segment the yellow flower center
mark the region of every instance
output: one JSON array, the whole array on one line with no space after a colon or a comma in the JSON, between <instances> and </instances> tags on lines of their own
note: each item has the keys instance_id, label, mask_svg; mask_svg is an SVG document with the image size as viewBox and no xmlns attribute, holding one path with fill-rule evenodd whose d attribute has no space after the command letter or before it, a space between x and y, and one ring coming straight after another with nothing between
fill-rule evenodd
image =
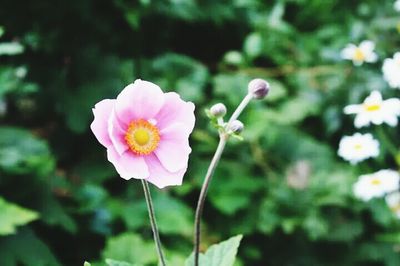
<instances>
[{"instance_id":1,"label":"yellow flower center","mask_svg":"<svg viewBox=\"0 0 400 266\"><path fill-rule=\"evenodd\" d=\"M371 104L369 105L365 105L364 107L366 111L371 112L377 111L381 109L381 105L379 104Z\"/></svg>"},{"instance_id":2,"label":"yellow flower center","mask_svg":"<svg viewBox=\"0 0 400 266\"><path fill-rule=\"evenodd\" d=\"M381 180L377 179L372 179L371 182L371 184L376 186L381 184Z\"/></svg>"},{"instance_id":3,"label":"yellow flower center","mask_svg":"<svg viewBox=\"0 0 400 266\"><path fill-rule=\"evenodd\" d=\"M365 60L365 56L363 51L359 48L356 48L354 52L353 59L357 61L363 61Z\"/></svg>"},{"instance_id":4,"label":"yellow flower center","mask_svg":"<svg viewBox=\"0 0 400 266\"><path fill-rule=\"evenodd\" d=\"M131 151L139 155L145 155L149 154L156 149L160 140L159 132L156 126L143 119L138 119L140 120L135 120L130 123L127 131L125 135L125 139Z\"/></svg>"},{"instance_id":5,"label":"yellow flower center","mask_svg":"<svg viewBox=\"0 0 400 266\"><path fill-rule=\"evenodd\" d=\"M354 147L355 150L361 150L362 149L362 145L360 144L355 144Z\"/></svg>"}]
</instances>

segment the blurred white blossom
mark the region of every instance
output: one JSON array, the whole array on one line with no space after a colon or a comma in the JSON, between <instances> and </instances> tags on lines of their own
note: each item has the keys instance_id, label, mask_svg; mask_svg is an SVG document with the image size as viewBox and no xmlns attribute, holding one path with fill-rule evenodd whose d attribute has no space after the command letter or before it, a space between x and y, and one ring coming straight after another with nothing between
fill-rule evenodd
<instances>
[{"instance_id":1,"label":"blurred white blossom","mask_svg":"<svg viewBox=\"0 0 400 266\"><path fill-rule=\"evenodd\" d=\"M358 65L357 66L361 65L365 62L370 63L376 62L378 58L377 54L374 52L375 46L374 42L367 40L360 42L359 46L356 45L351 43L346 46L341 52L341 56L343 59L352 60L354 65Z\"/></svg>"},{"instance_id":2,"label":"blurred white blossom","mask_svg":"<svg viewBox=\"0 0 400 266\"><path fill-rule=\"evenodd\" d=\"M364 101L362 104L355 104L346 106L344 109L345 114L356 114L354 122L355 126L358 128L370 125L370 123L377 125L381 125L383 122L393 127L397 125L398 121L398 116L400 116L400 100L396 98L386 99L388 100L382 100L382 94L378 91L373 91Z\"/></svg>"},{"instance_id":3,"label":"blurred white blossom","mask_svg":"<svg viewBox=\"0 0 400 266\"><path fill-rule=\"evenodd\" d=\"M393 57L394 58L386 58L384 61L382 69L384 75L384 79L388 82L389 86L393 88L400 88L400 74L399 76L400 70L400 52L396 52Z\"/></svg>"},{"instance_id":4,"label":"blurred white blossom","mask_svg":"<svg viewBox=\"0 0 400 266\"><path fill-rule=\"evenodd\" d=\"M399 188L399 184L400 178L399 173L393 170L385 169L374 173L365 175L361 175L358 180L353 186L353 192L356 197L364 201L368 201L373 198L378 197L383 197L387 193L393 192Z\"/></svg>"},{"instance_id":5,"label":"blurred white blossom","mask_svg":"<svg viewBox=\"0 0 400 266\"><path fill-rule=\"evenodd\" d=\"M352 136L345 136L340 140L339 146L338 155L352 164L355 164L366 159L373 157L377 157L379 154L379 142L373 138L373 137L370 133L364 134L356 133Z\"/></svg>"},{"instance_id":6,"label":"blurred white blossom","mask_svg":"<svg viewBox=\"0 0 400 266\"><path fill-rule=\"evenodd\" d=\"M396 11L400 11L400 0L396 0L394 4L394 8Z\"/></svg>"},{"instance_id":7,"label":"blurred white blossom","mask_svg":"<svg viewBox=\"0 0 400 266\"><path fill-rule=\"evenodd\" d=\"M400 192L398 191L395 192L390 194L385 197L386 202L389 207L394 214L399 218L400 218Z\"/></svg>"}]
</instances>

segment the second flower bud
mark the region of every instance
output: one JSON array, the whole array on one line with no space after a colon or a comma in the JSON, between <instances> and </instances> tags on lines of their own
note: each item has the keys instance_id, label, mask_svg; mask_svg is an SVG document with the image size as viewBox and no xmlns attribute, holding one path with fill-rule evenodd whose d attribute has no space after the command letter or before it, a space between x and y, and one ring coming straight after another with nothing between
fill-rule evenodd
<instances>
[{"instance_id":1,"label":"second flower bud","mask_svg":"<svg viewBox=\"0 0 400 266\"><path fill-rule=\"evenodd\" d=\"M214 105L210 108L210 114L217 118L221 118L226 115L227 109L225 105L221 103L218 103Z\"/></svg>"}]
</instances>

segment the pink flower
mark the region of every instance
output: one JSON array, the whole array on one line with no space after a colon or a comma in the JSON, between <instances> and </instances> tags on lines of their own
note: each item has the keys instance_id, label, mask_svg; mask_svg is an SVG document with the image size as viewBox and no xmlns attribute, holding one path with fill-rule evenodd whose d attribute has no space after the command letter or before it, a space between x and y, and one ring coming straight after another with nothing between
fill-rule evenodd
<instances>
[{"instance_id":1,"label":"pink flower","mask_svg":"<svg viewBox=\"0 0 400 266\"><path fill-rule=\"evenodd\" d=\"M187 168L188 158L191 151L188 139L193 129L195 121L193 103L183 101L178 94L173 92L163 93L160 87L150 82L139 79L123 89L116 99L106 99L97 103L93 109L94 119L90 127L100 143L107 148L107 158L114 166L121 177L127 180L132 178L139 179L145 179L160 188L172 185L180 185Z\"/></svg>"}]
</instances>

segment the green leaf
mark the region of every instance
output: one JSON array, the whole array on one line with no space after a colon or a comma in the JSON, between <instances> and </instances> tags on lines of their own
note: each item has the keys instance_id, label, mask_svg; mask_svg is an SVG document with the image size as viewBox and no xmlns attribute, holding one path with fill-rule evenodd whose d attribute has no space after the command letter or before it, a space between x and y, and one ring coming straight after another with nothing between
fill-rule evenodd
<instances>
[{"instance_id":1,"label":"green leaf","mask_svg":"<svg viewBox=\"0 0 400 266\"><path fill-rule=\"evenodd\" d=\"M77 133L82 133L86 131L93 117L91 109L96 103L105 98L115 98L118 94L132 79L133 65L131 61L127 60L121 60L115 56L105 55L92 48L88 48L81 51L75 62L81 65L80 72L76 73L81 82L77 84L72 88L60 88L56 95L56 99L59 103L57 106L59 111L63 113L66 117L66 123L71 130Z\"/></svg>"},{"instance_id":2,"label":"green leaf","mask_svg":"<svg viewBox=\"0 0 400 266\"><path fill-rule=\"evenodd\" d=\"M107 265L110 266L139 266L139 264L132 264L127 262L114 260L112 259L107 259L105 260Z\"/></svg>"},{"instance_id":3,"label":"green leaf","mask_svg":"<svg viewBox=\"0 0 400 266\"><path fill-rule=\"evenodd\" d=\"M34 136L27 130L10 127L0 127L0 168L6 172L12 174L36 174L42 176L49 174L54 168L54 159L50 152L46 142Z\"/></svg>"},{"instance_id":4,"label":"green leaf","mask_svg":"<svg viewBox=\"0 0 400 266\"><path fill-rule=\"evenodd\" d=\"M161 87L161 88L177 92L184 100L188 100L196 102L203 100L205 87L207 83L209 75L207 68L199 62L189 57L183 55L170 53L157 58L152 61L150 71L146 76Z\"/></svg>"},{"instance_id":5,"label":"green leaf","mask_svg":"<svg viewBox=\"0 0 400 266\"><path fill-rule=\"evenodd\" d=\"M236 106L247 93L247 86L252 77L245 74L219 74L213 77L213 84L215 92L219 97L225 97L230 105Z\"/></svg>"},{"instance_id":6,"label":"green leaf","mask_svg":"<svg viewBox=\"0 0 400 266\"><path fill-rule=\"evenodd\" d=\"M250 173L247 168L236 168L237 162L232 160L223 160L220 164L216 171L212 186L210 188L209 198L214 206L223 213L227 215L232 215L250 204L252 200L252 195L253 195L262 188L262 182Z\"/></svg>"},{"instance_id":7,"label":"green leaf","mask_svg":"<svg viewBox=\"0 0 400 266\"><path fill-rule=\"evenodd\" d=\"M125 261L129 263L137 264L143 264L156 263L157 261L156 251L153 242L149 242L145 241L137 235L132 233L125 233L118 236L109 238L107 241L105 249L102 254L102 258L112 258L121 261Z\"/></svg>"},{"instance_id":8,"label":"green leaf","mask_svg":"<svg viewBox=\"0 0 400 266\"><path fill-rule=\"evenodd\" d=\"M228 51L224 56L224 62L231 65L239 65L243 63L244 61L242 54L238 51Z\"/></svg>"},{"instance_id":9,"label":"green leaf","mask_svg":"<svg viewBox=\"0 0 400 266\"><path fill-rule=\"evenodd\" d=\"M16 235L8 236L0 238L0 256L1 266L13 266L17 265L34 266L59 266L60 264L45 243L40 240L31 230L25 228L20 230Z\"/></svg>"},{"instance_id":10,"label":"green leaf","mask_svg":"<svg viewBox=\"0 0 400 266\"><path fill-rule=\"evenodd\" d=\"M154 204L155 208L160 231L167 234L177 234L187 236L191 236L193 228L192 222L193 220L193 213L192 209L187 206L181 201L177 199L172 197L165 193L154 193Z\"/></svg>"},{"instance_id":11,"label":"green leaf","mask_svg":"<svg viewBox=\"0 0 400 266\"><path fill-rule=\"evenodd\" d=\"M49 190L44 189L40 191L41 195L41 200L39 203L38 210L40 211L42 220L46 223L50 225L58 225L60 226L69 232L74 233L77 231L77 226L75 222L71 217L65 210L58 200L51 194Z\"/></svg>"},{"instance_id":12,"label":"green leaf","mask_svg":"<svg viewBox=\"0 0 400 266\"><path fill-rule=\"evenodd\" d=\"M32 221L37 219L39 217L38 213L28 209L23 208L19 206L8 202L1 197L0 198L0 235L4 235L13 234L16 232L16 227L19 226L24 225Z\"/></svg>"},{"instance_id":13,"label":"green leaf","mask_svg":"<svg viewBox=\"0 0 400 266\"><path fill-rule=\"evenodd\" d=\"M283 83L277 80L273 79L268 79L268 83L270 84L270 88L271 88L266 98L264 99L268 102L274 102L282 99L286 97L287 95L287 89Z\"/></svg>"},{"instance_id":14,"label":"green leaf","mask_svg":"<svg viewBox=\"0 0 400 266\"><path fill-rule=\"evenodd\" d=\"M257 32L253 32L248 36L247 37L244 43L244 51L247 55L247 56L251 58L255 58L261 54L262 52L263 46L263 42L261 34Z\"/></svg>"},{"instance_id":15,"label":"green leaf","mask_svg":"<svg viewBox=\"0 0 400 266\"><path fill-rule=\"evenodd\" d=\"M3 55L15 55L20 54L24 52L24 48L20 43L14 42L10 42L6 43L0 43L0 56Z\"/></svg>"},{"instance_id":16,"label":"green leaf","mask_svg":"<svg viewBox=\"0 0 400 266\"><path fill-rule=\"evenodd\" d=\"M85 261L83 266L91 266L91 264L89 262Z\"/></svg>"},{"instance_id":17,"label":"green leaf","mask_svg":"<svg viewBox=\"0 0 400 266\"><path fill-rule=\"evenodd\" d=\"M240 244L241 238L242 240L242 235L238 235L220 243L212 245L206 252L205 254L200 254L200 265L209 266L231 266L234 264L238 248ZM194 265L194 256L193 254L185 261L185 266L190 266Z\"/></svg>"}]
</instances>

